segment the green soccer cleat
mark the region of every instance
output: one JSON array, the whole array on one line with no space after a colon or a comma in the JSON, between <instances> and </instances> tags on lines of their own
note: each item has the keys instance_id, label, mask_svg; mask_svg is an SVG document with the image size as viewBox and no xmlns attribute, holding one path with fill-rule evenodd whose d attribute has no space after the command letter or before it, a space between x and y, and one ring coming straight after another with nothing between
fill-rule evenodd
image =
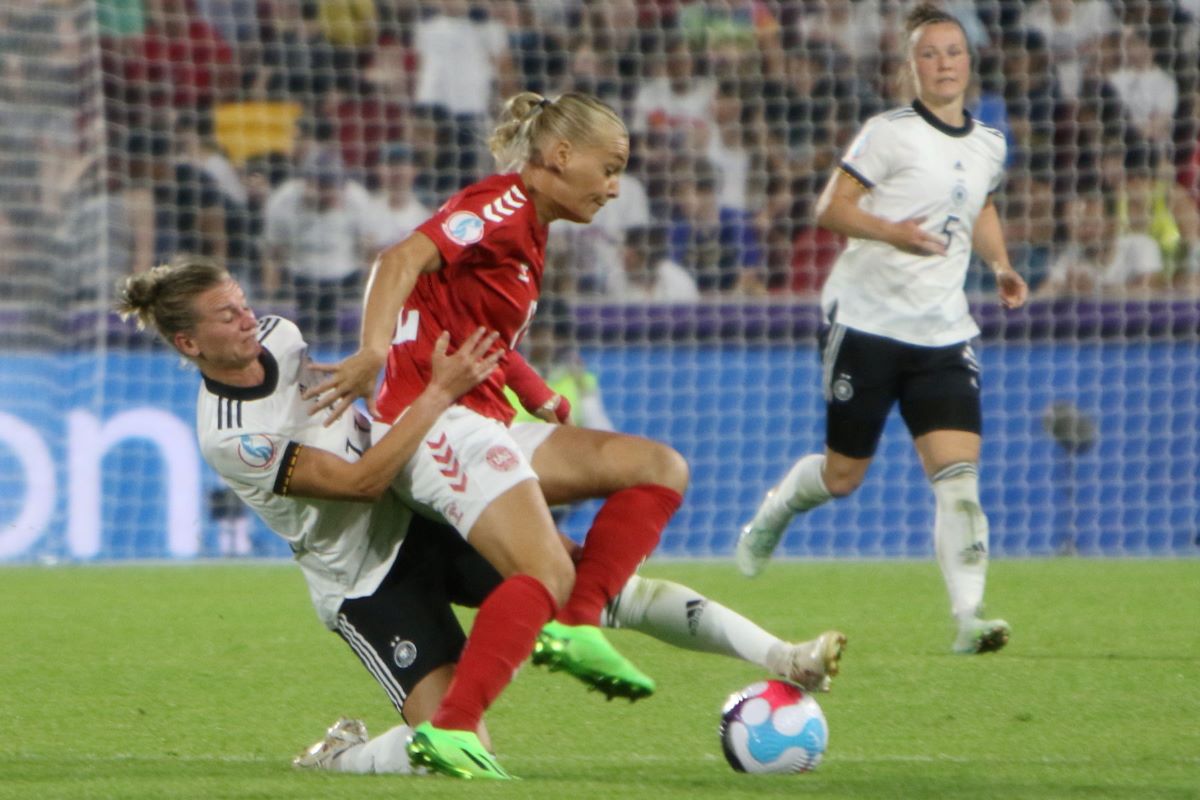
<instances>
[{"instance_id":1,"label":"green soccer cleat","mask_svg":"<svg viewBox=\"0 0 1200 800\"><path fill-rule=\"evenodd\" d=\"M1008 643L1011 633L1011 629L1008 623L1001 619L985 620L974 618L960 624L959 631L953 646L953 651L958 654L983 654L999 651Z\"/></svg>"},{"instance_id":2,"label":"green soccer cleat","mask_svg":"<svg viewBox=\"0 0 1200 800\"><path fill-rule=\"evenodd\" d=\"M435 772L462 779L489 779L510 780L514 778L501 767L490 752L485 748L475 733L470 731L439 729L427 721L417 726L406 748L413 770L423 767Z\"/></svg>"},{"instance_id":3,"label":"green soccer cleat","mask_svg":"<svg viewBox=\"0 0 1200 800\"><path fill-rule=\"evenodd\" d=\"M655 682L614 649L597 627L588 625L569 626L552 620L542 628L534 647L531 660L535 665L546 666L552 671L565 670L593 689L601 692L610 700L614 697L624 697L634 701L651 695L655 689Z\"/></svg>"}]
</instances>

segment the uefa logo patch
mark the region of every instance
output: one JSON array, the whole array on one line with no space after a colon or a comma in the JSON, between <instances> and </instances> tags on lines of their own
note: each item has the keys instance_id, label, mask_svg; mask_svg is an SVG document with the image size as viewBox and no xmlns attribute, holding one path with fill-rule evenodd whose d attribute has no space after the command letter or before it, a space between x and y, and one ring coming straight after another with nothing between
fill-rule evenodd
<instances>
[{"instance_id":1,"label":"uefa logo patch","mask_svg":"<svg viewBox=\"0 0 1200 800\"><path fill-rule=\"evenodd\" d=\"M238 447L238 455L244 463L253 468L260 469L267 469L276 459L277 451L273 440L262 434L245 434L240 437Z\"/></svg>"},{"instance_id":2,"label":"uefa logo patch","mask_svg":"<svg viewBox=\"0 0 1200 800\"><path fill-rule=\"evenodd\" d=\"M501 472L507 472L517 467L519 462L516 454L510 449L501 445L496 445L489 449L486 454L487 463L494 469Z\"/></svg>"},{"instance_id":3,"label":"uefa logo patch","mask_svg":"<svg viewBox=\"0 0 1200 800\"><path fill-rule=\"evenodd\" d=\"M411 641L395 638L392 640L393 652L393 660L398 668L403 669L410 667L415 662L417 655L417 648Z\"/></svg>"},{"instance_id":4,"label":"uefa logo patch","mask_svg":"<svg viewBox=\"0 0 1200 800\"><path fill-rule=\"evenodd\" d=\"M480 217L469 211L458 211L451 214L442 224L442 231L451 241L464 246L476 243L482 239L483 235L484 222Z\"/></svg>"}]
</instances>

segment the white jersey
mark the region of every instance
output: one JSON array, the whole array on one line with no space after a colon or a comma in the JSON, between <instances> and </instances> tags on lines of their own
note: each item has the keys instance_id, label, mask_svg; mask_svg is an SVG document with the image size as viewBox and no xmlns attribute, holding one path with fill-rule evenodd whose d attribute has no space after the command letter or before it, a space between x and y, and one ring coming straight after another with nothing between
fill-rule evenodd
<instances>
[{"instance_id":1,"label":"white jersey","mask_svg":"<svg viewBox=\"0 0 1200 800\"><path fill-rule=\"evenodd\" d=\"M961 129L945 125L917 101L913 106L886 112L868 120L842 159L841 170L869 190L860 203L864 211L894 222L924 216L923 228L945 238L948 252L943 256L910 255L879 241L852 238L838 258L822 293L822 306L827 318L835 312L837 324L921 346L943 346L968 340L980 332L970 314L963 286L971 254L974 225L989 195L1000 186L1007 147L1002 133L969 118Z\"/></svg>"},{"instance_id":2,"label":"white jersey","mask_svg":"<svg viewBox=\"0 0 1200 800\"><path fill-rule=\"evenodd\" d=\"M323 623L333 629L342 599L371 595L389 571L412 515L391 490L374 503L324 500L288 496L288 482L300 447L318 447L349 461L356 461L369 444L369 423L356 415L346 415L328 428L322 426L327 415L309 416L309 404L300 400L303 388L321 377L308 371L307 347L296 325L282 317L268 316L259 320L259 340L264 347L260 359L267 374L262 386L232 387L205 378L198 394L197 429L203 458L270 528L287 540L307 580L311 598Z\"/></svg>"}]
</instances>

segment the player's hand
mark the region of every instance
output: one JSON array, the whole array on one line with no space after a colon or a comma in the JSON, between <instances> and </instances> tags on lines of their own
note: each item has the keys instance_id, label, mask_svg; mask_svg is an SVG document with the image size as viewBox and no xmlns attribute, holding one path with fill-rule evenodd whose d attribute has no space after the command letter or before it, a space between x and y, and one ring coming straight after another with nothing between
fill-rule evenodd
<instances>
[{"instance_id":1,"label":"player's hand","mask_svg":"<svg viewBox=\"0 0 1200 800\"><path fill-rule=\"evenodd\" d=\"M331 375L329 379L303 393L302 400L318 399L309 414L315 414L325 409L331 409L331 414L324 424L328 427L345 413L359 397L365 398L370 414L376 417L375 394L379 373L386 359L360 350L337 364L311 364L311 370Z\"/></svg>"},{"instance_id":2,"label":"player's hand","mask_svg":"<svg viewBox=\"0 0 1200 800\"><path fill-rule=\"evenodd\" d=\"M1009 266L996 274L997 288L1002 306L1008 309L1017 309L1024 305L1028 297L1028 287L1023 277Z\"/></svg>"},{"instance_id":3,"label":"player's hand","mask_svg":"<svg viewBox=\"0 0 1200 800\"><path fill-rule=\"evenodd\" d=\"M485 328L479 326L454 354L448 354L450 332L443 331L435 343L432 360L432 376L430 385L444 391L452 401L484 381L496 368L505 351L494 346L499 336L498 331L487 334Z\"/></svg>"},{"instance_id":4,"label":"player's hand","mask_svg":"<svg viewBox=\"0 0 1200 800\"><path fill-rule=\"evenodd\" d=\"M915 217L893 223L893 233L887 242L903 252L918 255L946 255L946 237L927 231L921 227L926 217Z\"/></svg>"}]
</instances>

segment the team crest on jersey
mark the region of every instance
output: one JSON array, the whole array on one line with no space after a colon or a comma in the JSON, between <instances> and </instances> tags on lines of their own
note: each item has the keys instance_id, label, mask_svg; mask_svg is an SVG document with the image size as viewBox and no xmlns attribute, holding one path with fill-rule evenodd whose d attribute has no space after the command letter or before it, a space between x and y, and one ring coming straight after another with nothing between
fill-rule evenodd
<instances>
[{"instance_id":1,"label":"team crest on jersey","mask_svg":"<svg viewBox=\"0 0 1200 800\"><path fill-rule=\"evenodd\" d=\"M253 468L260 469L266 469L274 463L277 453L274 441L266 435L260 434L245 434L240 437L238 445L238 455L244 463Z\"/></svg>"},{"instance_id":2,"label":"team crest on jersey","mask_svg":"<svg viewBox=\"0 0 1200 800\"><path fill-rule=\"evenodd\" d=\"M953 189L951 195L952 204L956 207L962 207L966 202L968 195L965 185L961 183L957 183Z\"/></svg>"},{"instance_id":3,"label":"team crest on jersey","mask_svg":"<svg viewBox=\"0 0 1200 800\"><path fill-rule=\"evenodd\" d=\"M483 236L484 222L480 217L470 211L458 211L449 215L442 225L443 232L451 241L464 246L479 242Z\"/></svg>"},{"instance_id":4,"label":"team crest on jersey","mask_svg":"<svg viewBox=\"0 0 1200 800\"><path fill-rule=\"evenodd\" d=\"M489 465L494 469L501 472L507 472L517 467L518 463L518 459L515 453L510 449L501 445L497 445L490 448L486 454L486 459Z\"/></svg>"},{"instance_id":5,"label":"team crest on jersey","mask_svg":"<svg viewBox=\"0 0 1200 800\"><path fill-rule=\"evenodd\" d=\"M402 640L398 637L394 637L391 641L393 652L393 660L398 668L403 669L410 667L416 660L418 652L414 643L407 640Z\"/></svg>"},{"instance_id":6,"label":"team crest on jersey","mask_svg":"<svg viewBox=\"0 0 1200 800\"><path fill-rule=\"evenodd\" d=\"M462 519L462 511L455 502L451 501L446 507L442 515L453 525L458 526Z\"/></svg>"}]
</instances>

